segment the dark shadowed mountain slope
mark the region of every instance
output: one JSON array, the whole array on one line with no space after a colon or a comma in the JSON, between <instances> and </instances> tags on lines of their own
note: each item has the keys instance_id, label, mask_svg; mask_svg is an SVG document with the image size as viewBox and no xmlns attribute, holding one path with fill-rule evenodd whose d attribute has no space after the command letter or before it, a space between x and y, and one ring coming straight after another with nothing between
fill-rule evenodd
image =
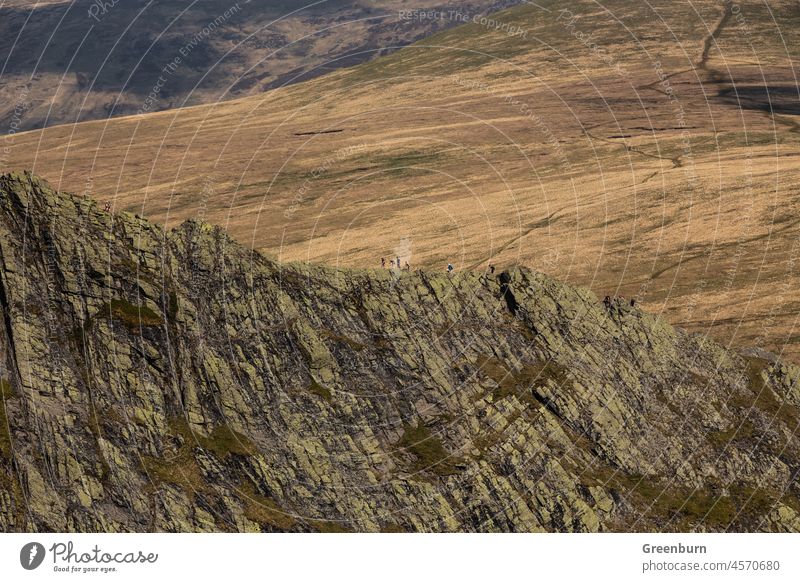
<instances>
[{"instance_id":1,"label":"dark shadowed mountain slope","mask_svg":"<svg viewBox=\"0 0 800 582\"><path fill-rule=\"evenodd\" d=\"M328 0L301 2L282 0L202 0L116 1L84 0L45 2L0 0L0 126L4 134L9 127L19 130L153 111L230 99L305 80L388 53L432 33L461 24L461 20L516 4L519 0L379 0Z\"/></svg>"},{"instance_id":2,"label":"dark shadowed mountain slope","mask_svg":"<svg viewBox=\"0 0 800 582\"><path fill-rule=\"evenodd\" d=\"M607 307L592 294L522 268L496 278L473 273L362 271L279 264L230 240L220 228L190 221L169 233L133 215L103 213L91 199L58 194L28 173L0 177L0 273L2 384L0 415L0 528L4 531L80 530L121 531L457 531L800 530L798 407L800 370L769 357L741 356L618 301Z\"/></svg>"}]
</instances>

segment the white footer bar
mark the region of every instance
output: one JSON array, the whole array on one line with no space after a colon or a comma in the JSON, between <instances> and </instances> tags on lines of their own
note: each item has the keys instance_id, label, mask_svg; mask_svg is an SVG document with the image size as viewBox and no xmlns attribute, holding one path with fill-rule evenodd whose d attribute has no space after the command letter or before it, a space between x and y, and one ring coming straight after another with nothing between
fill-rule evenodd
<instances>
[{"instance_id":1,"label":"white footer bar","mask_svg":"<svg viewBox=\"0 0 800 582\"><path fill-rule=\"evenodd\" d=\"M191 534L0 534L0 580L80 580L139 581L144 579L165 580L174 575L179 580L226 582L254 579L263 580L387 581L468 580L506 581L564 579L623 580L800 580L800 534Z\"/></svg>"}]
</instances>

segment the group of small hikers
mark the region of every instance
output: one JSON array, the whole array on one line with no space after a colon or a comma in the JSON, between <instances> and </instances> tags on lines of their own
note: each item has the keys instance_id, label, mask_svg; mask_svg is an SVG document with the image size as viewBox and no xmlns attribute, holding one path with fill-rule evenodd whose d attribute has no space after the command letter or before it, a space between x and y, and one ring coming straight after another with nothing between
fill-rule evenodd
<instances>
[{"instance_id":1,"label":"group of small hikers","mask_svg":"<svg viewBox=\"0 0 800 582\"><path fill-rule=\"evenodd\" d=\"M613 306L617 306L627 304L631 307L636 307L636 298L631 298L627 303L624 296L613 297L606 295L603 300L604 305L608 310ZM394 259L390 259L390 269L400 268L401 260L399 256ZM452 263L448 263L446 269L449 275L454 271L454 267ZM495 267L493 264L489 264L487 268L490 274L495 274ZM386 268L387 265L386 260L383 256L381 259L381 268ZM410 266L407 260L402 268L402 270L410 271Z\"/></svg>"},{"instance_id":2,"label":"group of small hikers","mask_svg":"<svg viewBox=\"0 0 800 582\"><path fill-rule=\"evenodd\" d=\"M400 257L396 257L396 259L390 259L390 268L395 269L395 268L400 269L401 267L401 262ZM410 271L410 264L406 261L404 267L403 265L402 270ZM386 268L386 259L382 257L381 260L381 268Z\"/></svg>"},{"instance_id":3,"label":"group of small hikers","mask_svg":"<svg viewBox=\"0 0 800 582\"><path fill-rule=\"evenodd\" d=\"M621 304L625 305L626 301L624 296L614 297L613 299L608 295L604 297L603 303L605 307L610 309L615 301L617 304ZM631 298L629 302L629 307L635 307L636 303L636 298Z\"/></svg>"},{"instance_id":4,"label":"group of small hikers","mask_svg":"<svg viewBox=\"0 0 800 582\"><path fill-rule=\"evenodd\" d=\"M401 268L401 259L398 257L390 259L390 268L395 269L401 269L407 271L412 270L407 260ZM625 304L625 300L624 296L620 296L613 299L610 296L606 295L603 301L605 307L610 309L614 303L621 304ZM111 212L112 208L112 203L107 201L104 205L104 212ZM452 263L448 263L446 269L449 275L454 271L454 267ZM489 264L487 268L491 275L495 273L495 265ZM385 269L387 265L385 257L381 257L381 268ZM631 298L629 302L630 307L635 307L636 302L635 298Z\"/></svg>"},{"instance_id":5,"label":"group of small hikers","mask_svg":"<svg viewBox=\"0 0 800 582\"><path fill-rule=\"evenodd\" d=\"M390 269L399 269L401 264L401 260L399 256L394 259L390 259ZM454 272L454 267L452 263L448 263L446 269L448 274ZM495 266L489 263L488 268L490 274L495 274ZM387 263L385 258L381 256L381 268L387 268ZM408 264L407 260L401 270L410 271L411 269L409 263Z\"/></svg>"}]
</instances>

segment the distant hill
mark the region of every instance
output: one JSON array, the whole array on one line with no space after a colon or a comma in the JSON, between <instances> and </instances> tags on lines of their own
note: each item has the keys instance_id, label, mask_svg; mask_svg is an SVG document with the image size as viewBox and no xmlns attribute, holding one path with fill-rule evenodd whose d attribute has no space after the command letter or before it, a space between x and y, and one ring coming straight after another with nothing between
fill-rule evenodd
<instances>
[{"instance_id":1,"label":"distant hill","mask_svg":"<svg viewBox=\"0 0 800 582\"><path fill-rule=\"evenodd\" d=\"M436 31L461 24L461 19L515 4L519 0L380 0L323 0L316 2L292 2L284 0L217 0L101 1L90 0L37 2L12 0L0 3L0 128L4 132L12 125L21 130L205 103L243 96L312 78L336 69L372 59ZM25 104L24 115L14 115L19 104ZM461 16L451 18L451 10Z\"/></svg>"}]
</instances>

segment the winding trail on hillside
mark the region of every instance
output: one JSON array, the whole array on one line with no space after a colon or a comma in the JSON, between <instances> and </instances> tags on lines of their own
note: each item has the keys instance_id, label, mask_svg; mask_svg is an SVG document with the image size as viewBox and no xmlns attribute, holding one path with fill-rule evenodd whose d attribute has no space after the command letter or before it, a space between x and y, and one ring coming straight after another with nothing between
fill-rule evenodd
<instances>
[{"instance_id":1,"label":"winding trail on hillside","mask_svg":"<svg viewBox=\"0 0 800 582\"><path fill-rule=\"evenodd\" d=\"M529 235L533 232L546 226L549 226L558 219L557 215L567 208L565 207L555 211L548 216L534 223L529 225L527 229L518 235L510 239L501 245L493 254L495 257L499 255L517 242ZM485 259L481 259L467 266L467 270L475 270L482 264L491 259L491 257Z\"/></svg>"},{"instance_id":2,"label":"winding trail on hillside","mask_svg":"<svg viewBox=\"0 0 800 582\"><path fill-rule=\"evenodd\" d=\"M707 64L712 44L721 33L729 20L731 15L729 11L725 10L719 18L712 29L701 41L701 51L697 62L690 67L676 71L652 82L637 87L638 90L650 89L666 95L666 92L656 87L658 85L667 80L679 75L701 69L714 74L718 72L708 68Z\"/></svg>"},{"instance_id":3,"label":"winding trail on hillside","mask_svg":"<svg viewBox=\"0 0 800 582\"><path fill-rule=\"evenodd\" d=\"M712 45L718 37L730 19L732 13L728 10L724 9L723 13L720 17L712 30L704 38L702 42L702 50L698 61L695 67L714 73L717 71L713 71L707 67L709 55Z\"/></svg>"},{"instance_id":4,"label":"winding trail on hillside","mask_svg":"<svg viewBox=\"0 0 800 582\"><path fill-rule=\"evenodd\" d=\"M614 145L621 145L629 152L634 152L646 157L672 162L674 168L678 168L682 167L682 154L674 157L664 156L649 153L642 150L623 141L620 142L598 136L585 129L582 132L589 138Z\"/></svg>"},{"instance_id":5,"label":"winding trail on hillside","mask_svg":"<svg viewBox=\"0 0 800 582\"><path fill-rule=\"evenodd\" d=\"M726 9L711 32L704 38L703 47L697 67L707 72L716 82L728 84L736 92L736 84L730 76L717 69L710 67L708 63L710 50L713 42L718 38L724 28L728 23L733 13ZM763 114L772 119L774 123L786 126L789 132L800 134L800 123L789 117L775 112L771 108L763 111Z\"/></svg>"},{"instance_id":6,"label":"winding trail on hillside","mask_svg":"<svg viewBox=\"0 0 800 582\"><path fill-rule=\"evenodd\" d=\"M709 54L714 43L730 20L731 14L730 10L724 9L722 13L708 34L702 38L700 55L695 64L691 67L671 73L651 83L639 86L639 90L649 89L662 94L667 95L666 91L660 89L656 86L675 76L692 71L702 70L721 81L725 77L717 71L708 66ZM674 169L682 167L684 154L680 154L674 157L651 154L627 143L621 142L627 151L636 153L656 159L671 161ZM618 143L595 135L586 130L584 132L589 138L613 144ZM646 182L658 173L648 176Z\"/></svg>"}]
</instances>

